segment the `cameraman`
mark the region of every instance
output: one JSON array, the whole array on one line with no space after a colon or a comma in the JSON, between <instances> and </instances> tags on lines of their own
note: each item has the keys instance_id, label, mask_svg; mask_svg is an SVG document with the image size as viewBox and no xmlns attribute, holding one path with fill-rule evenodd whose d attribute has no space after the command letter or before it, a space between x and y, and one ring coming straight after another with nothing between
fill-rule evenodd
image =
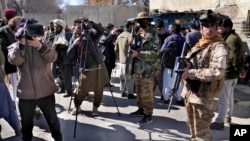
<instances>
[{"instance_id":1,"label":"cameraman","mask_svg":"<svg viewBox=\"0 0 250 141\"><path fill-rule=\"evenodd\" d=\"M101 36L103 31L100 25L88 20L86 16L84 16L82 21L81 26L82 27L84 32L82 36L75 38L73 42L70 46L67 51L67 53L70 57L79 59L78 60L80 69L79 70L80 73L79 78L79 85L76 92L76 95L74 103L75 103L75 108L72 112L73 115L76 115L81 110L80 105L81 107L82 102L89 92L93 91L94 93L93 108L92 115L94 116L98 116L98 108L100 105L102 100L103 94L104 86L109 80L107 71L105 65L103 61L103 57L100 50L97 47L97 42L100 37Z\"/></svg>"},{"instance_id":2,"label":"cameraman","mask_svg":"<svg viewBox=\"0 0 250 141\"><path fill-rule=\"evenodd\" d=\"M62 134L60 129L60 125L55 108L55 98L54 94L58 89L54 81L51 69L51 63L57 59L57 53L53 47L50 44L44 43L37 37L32 37L31 36L32 40L28 39L26 35L24 24L21 24L18 29L15 35L18 41L8 46L8 59L10 63L16 65L18 68L18 88L17 95L19 98L19 107L21 119L22 131L23 136L21 140L27 141L31 141L33 136L32 131L34 124L33 120L35 111L36 105L39 106L44 115L52 133L52 137L53 137L55 141L62 141Z\"/></svg>"}]
</instances>

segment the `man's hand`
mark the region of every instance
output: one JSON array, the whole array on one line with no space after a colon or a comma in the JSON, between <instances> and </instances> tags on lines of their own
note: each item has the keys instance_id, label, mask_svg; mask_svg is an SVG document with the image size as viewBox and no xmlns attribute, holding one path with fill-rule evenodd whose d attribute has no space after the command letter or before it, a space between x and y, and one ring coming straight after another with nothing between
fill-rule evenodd
<instances>
[{"instance_id":1,"label":"man's hand","mask_svg":"<svg viewBox=\"0 0 250 141\"><path fill-rule=\"evenodd\" d=\"M186 80L187 79L189 75L188 70L190 69L185 68L181 70L183 71L181 79Z\"/></svg>"},{"instance_id":2,"label":"man's hand","mask_svg":"<svg viewBox=\"0 0 250 141\"><path fill-rule=\"evenodd\" d=\"M182 75L182 79L185 80L188 78L189 74L188 72L190 67L191 67L191 63L185 60L186 66L184 69L179 69L179 71L183 71Z\"/></svg>"},{"instance_id":3,"label":"man's hand","mask_svg":"<svg viewBox=\"0 0 250 141\"><path fill-rule=\"evenodd\" d=\"M138 51L134 50L135 49L130 49L131 51L131 57L133 58L138 57L138 53L139 55Z\"/></svg>"},{"instance_id":4,"label":"man's hand","mask_svg":"<svg viewBox=\"0 0 250 141\"><path fill-rule=\"evenodd\" d=\"M73 43L73 45L79 45L80 41L80 37L79 37L75 39Z\"/></svg>"},{"instance_id":5,"label":"man's hand","mask_svg":"<svg viewBox=\"0 0 250 141\"><path fill-rule=\"evenodd\" d=\"M116 35L120 32L117 32L121 29L119 28L113 28L111 31L112 36L113 35Z\"/></svg>"},{"instance_id":6,"label":"man's hand","mask_svg":"<svg viewBox=\"0 0 250 141\"><path fill-rule=\"evenodd\" d=\"M133 41L133 37L131 35L128 39L128 43L131 44Z\"/></svg>"},{"instance_id":7,"label":"man's hand","mask_svg":"<svg viewBox=\"0 0 250 141\"><path fill-rule=\"evenodd\" d=\"M240 72L239 77L240 78L246 78L247 72L244 70Z\"/></svg>"},{"instance_id":8,"label":"man's hand","mask_svg":"<svg viewBox=\"0 0 250 141\"><path fill-rule=\"evenodd\" d=\"M38 37L32 37L32 40L27 39L27 45L32 46L30 47L38 48L42 46L42 44L40 40L42 39Z\"/></svg>"}]
</instances>

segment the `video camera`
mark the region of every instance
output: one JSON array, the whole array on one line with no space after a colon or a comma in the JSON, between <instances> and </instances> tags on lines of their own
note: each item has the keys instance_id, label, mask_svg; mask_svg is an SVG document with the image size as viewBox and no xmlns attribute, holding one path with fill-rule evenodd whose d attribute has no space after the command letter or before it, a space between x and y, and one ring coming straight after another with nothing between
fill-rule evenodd
<instances>
[{"instance_id":1,"label":"video camera","mask_svg":"<svg viewBox=\"0 0 250 141\"><path fill-rule=\"evenodd\" d=\"M88 19L81 19L81 27L83 30L87 30L91 28L92 28L92 24L90 23Z\"/></svg>"},{"instance_id":2,"label":"video camera","mask_svg":"<svg viewBox=\"0 0 250 141\"><path fill-rule=\"evenodd\" d=\"M23 27L24 28L24 32L21 34L19 34L15 35L17 39L22 39L20 38L25 37L27 39L32 40L32 37L39 37L44 36L44 32L43 25L39 24L38 23L37 25L38 21L32 18L30 19L24 19L21 21L21 25L19 25L19 27Z\"/></svg>"}]
</instances>

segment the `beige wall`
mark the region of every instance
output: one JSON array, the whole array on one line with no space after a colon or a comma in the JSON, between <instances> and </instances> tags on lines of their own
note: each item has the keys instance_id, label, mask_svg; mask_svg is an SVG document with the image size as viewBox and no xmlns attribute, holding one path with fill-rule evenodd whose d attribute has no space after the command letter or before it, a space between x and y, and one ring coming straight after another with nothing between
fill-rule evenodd
<instances>
[{"instance_id":1,"label":"beige wall","mask_svg":"<svg viewBox=\"0 0 250 141\"><path fill-rule=\"evenodd\" d=\"M24 18L34 18L38 20L40 24L47 25L51 19L60 18L58 19L63 19L69 26L73 25L73 21L78 18L82 17L83 15L87 15L89 19L95 22L100 23L104 26L105 26L109 23L111 23L117 26L123 26L125 21L129 18L134 17L136 17L138 13L139 12L143 10L143 6L67 6L67 11L63 14L49 14L27 13L23 13Z\"/></svg>"},{"instance_id":2,"label":"beige wall","mask_svg":"<svg viewBox=\"0 0 250 141\"><path fill-rule=\"evenodd\" d=\"M4 15L3 12L5 8L6 4L5 5L5 0L0 0L0 18L2 19Z\"/></svg>"},{"instance_id":3,"label":"beige wall","mask_svg":"<svg viewBox=\"0 0 250 141\"><path fill-rule=\"evenodd\" d=\"M157 9L162 12L173 11L183 12L184 11L190 11L192 9L194 11L199 11L203 9L215 9L217 7L220 0L185 0L150 0L150 9L151 11Z\"/></svg>"},{"instance_id":4,"label":"beige wall","mask_svg":"<svg viewBox=\"0 0 250 141\"><path fill-rule=\"evenodd\" d=\"M122 26L127 19L132 17L136 17L138 12L142 11L144 7L140 6L121 6L117 5L115 6L68 6L67 8L66 21L69 25L73 25L74 18L75 19L79 18L83 15L87 15L89 19L98 23L100 23L105 26L109 23L111 23L117 26Z\"/></svg>"}]
</instances>

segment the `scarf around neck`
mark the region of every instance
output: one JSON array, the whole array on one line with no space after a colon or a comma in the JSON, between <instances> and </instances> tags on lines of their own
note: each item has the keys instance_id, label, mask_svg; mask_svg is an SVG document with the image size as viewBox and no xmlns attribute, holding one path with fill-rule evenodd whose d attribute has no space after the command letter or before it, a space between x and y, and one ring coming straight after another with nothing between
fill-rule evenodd
<instances>
[{"instance_id":1,"label":"scarf around neck","mask_svg":"<svg viewBox=\"0 0 250 141\"><path fill-rule=\"evenodd\" d=\"M195 47L199 48L205 45L207 45L213 42L222 41L222 38L220 34L217 34L214 38L210 39L206 39L203 35L202 37L199 41L195 46Z\"/></svg>"}]
</instances>

